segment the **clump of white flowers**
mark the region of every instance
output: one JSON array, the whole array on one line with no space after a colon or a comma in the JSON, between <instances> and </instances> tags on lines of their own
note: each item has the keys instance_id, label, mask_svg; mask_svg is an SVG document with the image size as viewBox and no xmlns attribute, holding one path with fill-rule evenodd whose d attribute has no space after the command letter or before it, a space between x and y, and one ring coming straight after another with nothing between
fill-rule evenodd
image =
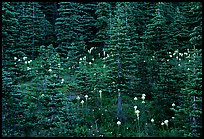
<instances>
[{"instance_id":1,"label":"clump of white flowers","mask_svg":"<svg viewBox=\"0 0 204 139\"><path fill-rule=\"evenodd\" d=\"M17 60L17 57L14 57L14 60Z\"/></svg>"},{"instance_id":2,"label":"clump of white flowers","mask_svg":"<svg viewBox=\"0 0 204 139\"><path fill-rule=\"evenodd\" d=\"M88 96L89 95L85 95L85 98L87 102Z\"/></svg>"},{"instance_id":3,"label":"clump of white flowers","mask_svg":"<svg viewBox=\"0 0 204 139\"><path fill-rule=\"evenodd\" d=\"M64 79L62 79L61 84L64 82Z\"/></svg>"},{"instance_id":4,"label":"clump of white flowers","mask_svg":"<svg viewBox=\"0 0 204 139\"><path fill-rule=\"evenodd\" d=\"M33 61L31 60L29 61L27 62L30 63Z\"/></svg>"},{"instance_id":5,"label":"clump of white flowers","mask_svg":"<svg viewBox=\"0 0 204 139\"><path fill-rule=\"evenodd\" d=\"M83 106L84 101L82 99L81 103Z\"/></svg>"},{"instance_id":6,"label":"clump of white flowers","mask_svg":"<svg viewBox=\"0 0 204 139\"><path fill-rule=\"evenodd\" d=\"M173 102L172 107L175 107L175 104Z\"/></svg>"},{"instance_id":7,"label":"clump of white flowers","mask_svg":"<svg viewBox=\"0 0 204 139\"><path fill-rule=\"evenodd\" d=\"M161 125L163 126L164 124L162 121Z\"/></svg>"},{"instance_id":8,"label":"clump of white flowers","mask_svg":"<svg viewBox=\"0 0 204 139\"><path fill-rule=\"evenodd\" d=\"M27 70L31 70L31 68L29 67L27 67Z\"/></svg>"},{"instance_id":9,"label":"clump of white flowers","mask_svg":"<svg viewBox=\"0 0 204 139\"><path fill-rule=\"evenodd\" d=\"M135 112L137 110L137 106L134 106Z\"/></svg>"},{"instance_id":10,"label":"clump of white flowers","mask_svg":"<svg viewBox=\"0 0 204 139\"><path fill-rule=\"evenodd\" d=\"M93 63L89 62L89 66L90 65Z\"/></svg>"},{"instance_id":11,"label":"clump of white flowers","mask_svg":"<svg viewBox=\"0 0 204 139\"><path fill-rule=\"evenodd\" d=\"M75 98L78 100L80 100L80 97L78 96Z\"/></svg>"},{"instance_id":12,"label":"clump of white flowers","mask_svg":"<svg viewBox=\"0 0 204 139\"><path fill-rule=\"evenodd\" d=\"M50 72L52 72L52 69L47 70Z\"/></svg>"},{"instance_id":13,"label":"clump of white flowers","mask_svg":"<svg viewBox=\"0 0 204 139\"><path fill-rule=\"evenodd\" d=\"M139 115L140 111L138 110L135 111L135 112L137 116L138 121L139 119Z\"/></svg>"},{"instance_id":14,"label":"clump of white flowers","mask_svg":"<svg viewBox=\"0 0 204 139\"><path fill-rule=\"evenodd\" d=\"M153 117L151 120L152 124L154 121Z\"/></svg>"},{"instance_id":15,"label":"clump of white flowers","mask_svg":"<svg viewBox=\"0 0 204 139\"><path fill-rule=\"evenodd\" d=\"M166 126L168 126L168 122L170 121L166 120L165 119L164 124L166 124Z\"/></svg>"},{"instance_id":16,"label":"clump of white flowers","mask_svg":"<svg viewBox=\"0 0 204 139\"><path fill-rule=\"evenodd\" d=\"M137 97L134 97L134 100L138 100Z\"/></svg>"},{"instance_id":17,"label":"clump of white flowers","mask_svg":"<svg viewBox=\"0 0 204 139\"><path fill-rule=\"evenodd\" d=\"M26 60L27 58L28 57L23 57L23 60Z\"/></svg>"},{"instance_id":18,"label":"clump of white flowers","mask_svg":"<svg viewBox=\"0 0 204 139\"><path fill-rule=\"evenodd\" d=\"M117 121L117 125L120 126L121 124L121 122L119 121Z\"/></svg>"},{"instance_id":19,"label":"clump of white flowers","mask_svg":"<svg viewBox=\"0 0 204 139\"><path fill-rule=\"evenodd\" d=\"M102 90L99 90L100 96L101 99L102 97Z\"/></svg>"},{"instance_id":20,"label":"clump of white flowers","mask_svg":"<svg viewBox=\"0 0 204 139\"><path fill-rule=\"evenodd\" d=\"M19 58L18 61L21 61Z\"/></svg>"}]
</instances>

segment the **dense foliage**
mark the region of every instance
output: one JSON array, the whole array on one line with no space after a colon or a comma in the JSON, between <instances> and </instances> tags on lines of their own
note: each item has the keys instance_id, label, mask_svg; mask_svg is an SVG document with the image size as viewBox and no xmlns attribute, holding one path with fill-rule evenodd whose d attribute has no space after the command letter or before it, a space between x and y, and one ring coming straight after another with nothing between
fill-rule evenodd
<instances>
[{"instance_id":1,"label":"dense foliage","mask_svg":"<svg viewBox=\"0 0 204 139\"><path fill-rule=\"evenodd\" d=\"M42 136L87 137L202 137L202 9L201 2L157 2L153 3L148 2L30 2L2 2L2 137L38 137Z\"/></svg>"}]
</instances>

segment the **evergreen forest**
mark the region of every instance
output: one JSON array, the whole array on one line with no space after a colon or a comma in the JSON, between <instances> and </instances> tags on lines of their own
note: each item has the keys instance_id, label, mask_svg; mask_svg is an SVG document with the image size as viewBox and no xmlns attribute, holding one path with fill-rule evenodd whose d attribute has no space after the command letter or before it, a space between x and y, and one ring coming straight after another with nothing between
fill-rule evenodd
<instances>
[{"instance_id":1,"label":"evergreen forest","mask_svg":"<svg viewBox=\"0 0 204 139\"><path fill-rule=\"evenodd\" d=\"M2 2L2 137L9 137L202 137L202 2L196 2L19 2Z\"/></svg>"}]
</instances>

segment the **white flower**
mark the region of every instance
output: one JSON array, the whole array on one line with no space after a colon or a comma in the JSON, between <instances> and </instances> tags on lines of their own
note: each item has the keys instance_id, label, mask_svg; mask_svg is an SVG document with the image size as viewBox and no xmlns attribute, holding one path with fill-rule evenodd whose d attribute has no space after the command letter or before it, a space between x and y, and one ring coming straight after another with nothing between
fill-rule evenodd
<instances>
[{"instance_id":1,"label":"white flower","mask_svg":"<svg viewBox=\"0 0 204 139\"><path fill-rule=\"evenodd\" d=\"M27 61L25 61L25 64L27 64Z\"/></svg>"},{"instance_id":2,"label":"white flower","mask_svg":"<svg viewBox=\"0 0 204 139\"><path fill-rule=\"evenodd\" d=\"M142 96L146 96L146 94L142 94Z\"/></svg>"},{"instance_id":3,"label":"white flower","mask_svg":"<svg viewBox=\"0 0 204 139\"><path fill-rule=\"evenodd\" d=\"M23 57L23 60L26 60L27 58L28 57Z\"/></svg>"},{"instance_id":4,"label":"white flower","mask_svg":"<svg viewBox=\"0 0 204 139\"><path fill-rule=\"evenodd\" d=\"M165 124L168 126L168 120L165 120L164 123Z\"/></svg>"},{"instance_id":5,"label":"white flower","mask_svg":"<svg viewBox=\"0 0 204 139\"><path fill-rule=\"evenodd\" d=\"M80 97L78 96L75 98L78 100L80 100Z\"/></svg>"},{"instance_id":6,"label":"white flower","mask_svg":"<svg viewBox=\"0 0 204 139\"><path fill-rule=\"evenodd\" d=\"M172 106L174 107L175 105L173 102Z\"/></svg>"},{"instance_id":7,"label":"white flower","mask_svg":"<svg viewBox=\"0 0 204 139\"><path fill-rule=\"evenodd\" d=\"M114 80L112 83L115 84Z\"/></svg>"},{"instance_id":8,"label":"white flower","mask_svg":"<svg viewBox=\"0 0 204 139\"><path fill-rule=\"evenodd\" d=\"M40 95L43 97L44 95L45 94Z\"/></svg>"},{"instance_id":9,"label":"white flower","mask_svg":"<svg viewBox=\"0 0 204 139\"><path fill-rule=\"evenodd\" d=\"M20 59L17 60L20 61Z\"/></svg>"},{"instance_id":10,"label":"white flower","mask_svg":"<svg viewBox=\"0 0 204 139\"><path fill-rule=\"evenodd\" d=\"M168 55L171 57L172 57L172 55Z\"/></svg>"},{"instance_id":11,"label":"white flower","mask_svg":"<svg viewBox=\"0 0 204 139\"><path fill-rule=\"evenodd\" d=\"M53 70L51 69L47 70L50 72Z\"/></svg>"},{"instance_id":12,"label":"white flower","mask_svg":"<svg viewBox=\"0 0 204 139\"><path fill-rule=\"evenodd\" d=\"M103 67L104 69L106 65L103 65Z\"/></svg>"},{"instance_id":13,"label":"white flower","mask_svg":"<svg viewBox=\"0 0 204 139\"><path fill-rule=\"evenodd\" d=\"M180 64L177 65L180 66Z\"/></svg>"},{"instance_id":14,"label":"white flower","mask_svg":"<svg viewBox=\"0 0 204 139\"><path fill-rule=\"evenodd\" d=\"M162 121L161 125L163 126L164 124Z\"/></svg>"},{"instance_id":15,"label":"white flower","mask_svg":"<svg viewBox=\"0 0 204 139\"><path fill-rule=\"evenodd\" d=\"M17 57L14 57L14 60L17 60Z\"/></svg>"},{"instance_id":16,"label":"white flower","mask_svg":"<svg viewBox=\"0 0 204 139\"><path fill-rule=\"evenodd\" d=\"M138 100L136 96L134 99L134 100Z\"/></svg>"},{"instance_id":17,"label":"white flower","mask_svg":"<svg viewBox=\"0 0 204 139\"><path fill-rule=\"evenodd\" d=\"M134 106L135 112L137 108L137 107L138 106Z\"/></svg>"},{"instance_id":18,"label":"white flower","mask_svg":"<svg viewBox=\"0 0 204 139\"><path fill-rule=\"evenodd\" d=\"M172 119L175 119L175 117L172 117Z\"/></svg>"},{"instance_id":19,"label":"white flower","mask_svg":"<svg viewBox=\"0 0 204 139\"><path fill-rule=\"evenodd\" d=\"M191 70L189 68L186 70Z\"/></svg>"},{"instance_id":20,"label":"white flower","mask_svg":"<svg viewBox=\"0 0 204 139\"><path fill-rule=\"evenodd\" d=\"M33 61L31 60L29 61L27 62L30 63Z\"/></svg>"},{"instance_id":21,"label":"white flower","mask_svg":"<svg viewBox=\"0 0 204 139\"><path fill-rule=\"evenodd\" d=\"M118 89L118 93L120 90L121 89Z\"/></svg>"},{"instance_id":22,"label":"white flower","mask_svg":"<svg viewBox=\"0 0 204 139\"><path fill-rule=\"evenodd\" d=\"M66 58L69 59L69 57Z\"/></svg>"},{"instance_id":23,"label":"white flower","mask_svg":"<svg viewBox=\"0 0 204 139\"><path fill-rule=\"evenodd\" d=\"M118 120L117 125L120 126L121 124L120 120L119 122Z\"/></svg>"},{"instance_id":24,"label":"white flower","mask_svg":"<svg viewBox=\"0 0 204 139\"><path fill-rule=\"evenodd\" d=\"M90 65L93 63L89 62L89 66Z\"/></svg>"},{"instance_id":25,"label":"white flower","mask_svg":"<svg viewBox=\"0 0 204 139\"><path fill-rule=\"evenodd\" d=\"M145 97L146 96L142 96L141 98L144 102Z\"/></svg>"},{"instance_id":26,"label":"white flower","mask_svg":"<svg viewBox=\"0 0 204 139\"><path fill-rule=\"evenodd\" d=\"M81 103L82 104L85 102L82 100Z\"/></svg>"},{"instance_id":27,"label":"white flower","mask_svg":"<svg viewBox=\"0 0 204 139\"><path fill-rule=\"evenodd\" d=\"M14 64L16 65L16 61Z\"/></svg>"},{"instance_id":28,"label":"white flower","mask_svg":"<svg viewBox=\"0 0 204 139\"><path fill-rule=\"evenodd\" d=\"M141 112L138 110L136 110L135 113L138 114Z\"/></svg>"},{"instance_id":29,"label":"white flower","mask_svg":"<svg viewBox=\"0 0 204 139\"><path fill-rule=\"evenodd\" d=\"M166 60L169 61L169 59Z\"/></svg>"},{"instance_id":30,"label":"white flower","mask_svg":"<svg viewBox=\"0 0 204 139\"><path fill-rule=\"evenodd\" d=\"M96 75L96 73L93 74Z\"/></svg>"},{"instance_id":31,"label":"white flower","mask_svg":"<svg viewBox=\"0 0 204 139\"><path fill-rule=\"evenodd\" d=\"M152 124L154 121L153 117L151 120Z\"/></svg>"},{"instance_id":32,"label":"white flower","mask_svg":"<svg viewBox=\"0 0 204 139\"><path fill-rule=\"evenodd\" d=\"M178 56L175 57L178 59Z\"/></svg>"},{"instance_id":33,"label":"white flower","mask_svg":"<svg viewBox=\"0 0 204 139\"><path fill-rule=\"evenodd\" d=\"M41 67L43 67L42 64Z\"/></svg>"},{"instance_id":34,"label":"white flower","mask_svg":"<svg viewBox=\"0 0 204 139\"><path fill-rule=\"evenodd\" d=\"M145 63L145 60L144 61Z\"/></svg>"},{"instance_id":35,"label":"white flower","mask_svg":"<svg viewBox=\"0 0 204 139\"><path fill-rule=\"evenodd\" d=\"M102 90L99 90L99 93L102 93Z\"/></svg>"},{"instance_id":36,"label":"white flower","mask_svg":"<svg viewBox=\"0 0 204 139\"><path fill-rule=\"evenodd\" d=\"M27 70L30 70L32 68L28 67L27 66Z\"/></svg>"},{"instance_id":37,"label":"white flower","mask_svg":"<svg viewBox=\"0 0 204 139\"><path fill-rule=\"evenodd\" d=\"M62 82L64 82L64 79L62 79Z\"/></svg>"},{"instance_id":38,"label":"white flower","mask_svg":"<svg viewBox=\"0 0 204 139\"><path fill-rule=\"evenodd\" d=\"M83 58L80 58L80 62L82 59Z\"/></svg>"},{"instance_id":39,"label":"white flower","mask_svg":"<svg viewBox=\"0 0 204 139\"><path fill-rule=\"evenodd\" d=\"M85 95L86 101L88 97L88 96L89 95Z\"/></svg>"},{"instance_id":40,"label":"white flower","mask_svg":"<svg viewBox=\"0 0 204 139\"><path fill-rule=\"evenodd\" d=\"M142 103L145 103L145 101L142 101Z\"/></svg>"},{"instance_id":41,"label":"white flower","mask_svg":"<svg viewBox=\"0 0 204 139\"><path fill-rule=\"evenodd\" d=\"M179 61L181 61L181 58L179 58Z\"/></svg>"},{"instance_id":42,"label":"white flower","mask_svg":"<svg viewBox=\"0 0 204 139\"><path fill-rule=\"evenodd\" d=\"M94 61L94 58L92 58L92 61Z\"/></svg>"}]
</instances>

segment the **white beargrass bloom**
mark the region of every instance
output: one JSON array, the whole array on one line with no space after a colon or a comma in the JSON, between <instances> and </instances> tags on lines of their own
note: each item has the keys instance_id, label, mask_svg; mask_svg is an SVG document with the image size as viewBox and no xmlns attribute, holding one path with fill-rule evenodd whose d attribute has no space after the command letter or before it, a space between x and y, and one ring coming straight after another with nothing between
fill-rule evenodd
<instances>
[{"instance_id":1,"label":"white beargrass bloom","mask_svg":"<svg viewBox=\"0 0 204 139\"><path fill-rule=\"evenodd\" d=\"M163 126L164 124L162 121L161 125Z\"/></svg>"},{"instance_id":2,"label":"white beargrass bloom","mask_svg":"<svg viewBox=\"0 0 204 139\"><path fill-rule=\"evenodd\" d=\"M164 124L166 124L168 127L168 122L170 121L166 120L165 119Z\"/></svg>"},{"instance_id":3,"label":"white beargrass bloom","mask_svg":"<svg viewBox=\"0 0 204 139\"><path fill-rule=\"evenodd\" d=\"M17 57L14 57L14 60L17 60Z\"/></svg>"},{"instance_id":4,"label":"white beargrass bloom","mask_svg":"<svg viewBox=\"0 0 204 139\"><path fill-rule=\"evenodd\" d=\"M94 58L92 58L92 61L94 61Z\"/></svg>"},{"instance_id":5,"label":"white beargrass bloom","mask_svg":"<svg viewBox=\"0 0 204 139\"><path fill-rule=\"evenodd\" d=\"M169 59L166 60L169 61Z\"/></svg>"},{"instance_id":6,"label":"white beargrass bloom","mask_svg":"<svg viewBox=\"0 0 204 139\"><path fill-rule=\"evenodd\" d=\"M99 90L99 93L102 93L102 90Z\"/></svg>"},{"instance_id":7,"label":"white beargrass bloom","mask_svg":"<svg viewBox=\"0 0 204 139\"><path fill-rule=\"evenodd\" d=\"M32 68L28 67L27 66L27 70L30 70Z\"/></svg>"},{"instance_id":8,"label":"white beargrass bloom","mask_svg":"<svg viewBox=\"0 0 204 139\"><path fill-rule=\"evenodd\" d=\"M103 67L104 69L106 65L103 65Z\"/></svg>"},{"instance_id":9,"label":"white beargrass bloom","mask_svg":"<svg viewBox=\"0 0 204 139\"><path fill-rule=\"evenodd\" d=\"M120 126L121 124L120 120L119 122L118 120L117 125Z\"/></svg>"},{"instance_id":10,"label":"white beargrass bloom","mask_svg":"<svg viewBox=\"0 0 204 139\"><path fill-rule=\"evenodd\" d=\"M47 70L50 72L53 70L51 69Z\"/></svg>"},{"instance_id":11,"label":"white beargrass bloom","mask_svg":"<svg viewBox=\"0 0 204 139\"><path fill-rule=\"evenodd\" d=\"M177 65L180 66L180 64Z\"/></svg>"},{"instance_id":12,"label":"white beargrass bloom","mask_svg":"<svg viewBox=\"0 0 204 139\"><path fill-rule=\"evenodd\" d=\"M90 65L93 63L89 62L89 66Z\"/></svg>"},{"instance_id":13,"label":"white beargrass bloom","mask_svg":"<svg viewBox=\"0 0 204 139\"><path fill-rule=\"evenodd\" d=\"M146 94L142 94L142 96L146 96Z\"/></svg>"},{"instance_id":14,"label":"white beargrass bloom","mask_svg":"<svg viewBox=\"0 0 204 139\"><path fill-rule=\"evenodd\" d=\"M33 61L31 60L29 61L27 62L30 63Z\"/></svg>"},{"instance_id":15,"label":"white beargrass bloom","mask_svg":"<svg viewBox=\"0 0 204 139\"><path fill-rule=\"evenodd\" d=\"M172 55L168 55L171 57L172 57Z\"/></svg>"},{"instance_id":16,"label":"white beargrass bloom","mask_svg":"<svg viewBox=\"0 0 204 139\"><path fill-rule=\"evenodd\" d=\"M154 121L153 117L151 120L152 124Z\"/></svg>"},{"instance_id":17,"label":"white beargrass bloom","mask_svg":"<svg viewBox=\"0 0 204 139\"><path fill-rule=\"evenodd\" d=\"M175 119L175 117L172 117L172 119Z\"/></svg>"},{"instance_id":18,"label":"white beargrass bloom","mask_svg":"<svg viewBox=\"0 0 204 139\"><path fill-rule=\"evenodd\" d=\"M45 94L40 95L43 97L44 95Z\"/></svg>"},{"instance_id":19,"label":"white beargrass bloom","mask_svg":"<svg viewBox=\"0 0 204 139\"><path fill-rule=\"evenodd\" d=\"M134 99L134 100L138 100L136 96Z\"/></svg>"},{"instance_id":20,"label":"white beargrass bloom","mask_svg":"<svg viewBox=\"0 0 204 139\"><path fill-rule=\"evenodd\" d=\"M146 96L142 96L141 98L144 102L145 97Z\"/></svg>"},{"instance_id":21,"label":"white beargrass bloom","mask_svg":"<svg viewBox=\"0 0 204 139\"><path fill-rule=\"evenodd\" d=\"M82 104L85 102L82 100L81 103Z\"/></svg>"},{"instance_id":22,"label":"white beargrass bloom","mask_svg":"<svg viewBox=\"0 0 204 139\"><path fill-rule=\"evenodd\" d=\"M134 106L135 112L137 110L137 106Z\"/></svg>"},{"instance_id":23,"label":"white beargrass bloom","mask_svg":"<svg viewBox=\"0 0 204 139\"><path fill-rule=\"evenodd\" d=\"M62 82L64 82L64 79L62 79Z\"/></svg>"},{"instance_id":24,"label":"white beargrass bloom","mask_svg":"<svg viewBox=\"0 0 204 139\"><path fill-rule=\"evenodd\" d=\"M88 96L89 95L85 95L86 101L88 97Z\"/></svg>"},{"instance_id":25,"label":"white beargrass bloom","mask_svg":"<svg viewBox=\"0 0 204 139\"><path fill-rule=\"evenodd\" d=\"M186 69L189 70L190 70L190 68Z\"/></svg>"},{"instance_id":26,"label":"white beargrass bloom","mask_svg":"<svg viewBox=\"0 0 204 139\"><path fill-rule=\"evenodd\" d=\"M27 58L28 57L23 57L23 60L26 60Z\"/></svg>"},{"instance_id":27,"label":"white beargrass bloom","mask_svg":"<svg viewBox=\"0 0 204 139\"><path fill-rule=\"evenodd\" d=\"M17 60L20 61L20 59Z\"/></svg>"},{"instance_id":28,"label":"white beargrass bloom","mask_svg":"<svg viewBox=\"0 0 204 139\"><path fill-rule=\"evenodd\" d=\"M173 103L172 106L173 107L176 105Z\"/></svg>"},{"instance_id":29,"label":"white beargrass bloom","mask_svg":"<svg viewBox=\"0 0 204 139\"><path fill-rule=\"evenodd\" d=\"M145 101L142 101L142 103L145 103Z\"/></svg>"},{"instance_id":30,"label":"white beargrass bloom","mask_svg":"<svg viewBox=\"0 0 204 139\"><path fill-rule=\"evenodd\" d=\"M96 75L96 73L93 74Z\"/></svg>"},{"instance_id":31,"label":"white beargrass bloom","mask_svg":"<svg viewBox=\"0 0 204 139\"><path fill-rule=\"evenodd\" d=\"M135 113L138 114L141 112L138 110L136 110Z\"/></svg>"},{"instance_id":32,"label":"white beargrass bloom","mask_svg":"<svg viewBox=\"0 0 204 139\"><path fill-rule=\"evenodd\" d=\"M80 97L78 96L75 98L78 100L80 100Z\"/></svg>"},{"instance_id":33,"label":"white beargrass bloom","mask_svg":"<svg viewBox=\"0 0 204 139\"><path fill-rule=\"evenodd\" d=\"M25 65L26 64L29 62L25 61Z\"/></svg>"}]
</instances>

